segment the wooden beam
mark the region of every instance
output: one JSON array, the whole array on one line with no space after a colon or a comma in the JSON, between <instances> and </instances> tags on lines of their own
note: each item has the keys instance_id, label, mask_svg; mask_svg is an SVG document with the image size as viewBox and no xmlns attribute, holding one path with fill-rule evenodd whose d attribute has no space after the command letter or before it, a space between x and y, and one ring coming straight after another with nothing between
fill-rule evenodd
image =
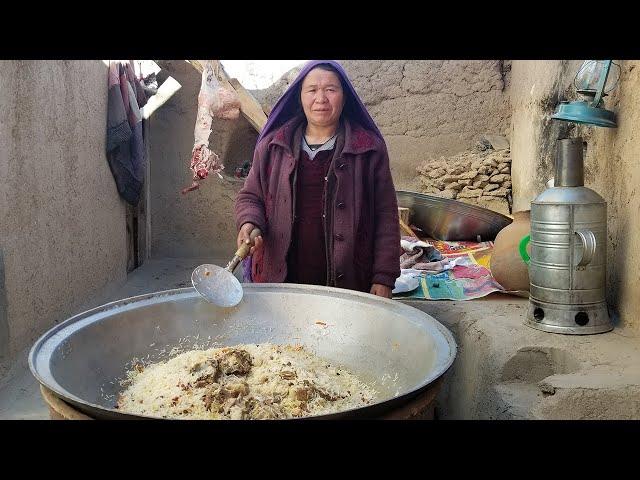
<instances>
[{"instance_id":1,"label":"wooden beam","mask_svg":"<svg viewBox=\"0 0 640 480\"><path fill-rule=\"evenodd\" d=\"M201 74L202 74L203 70L203 68L201 64L198 60L186 60L186 62L190 64Z\"/></svg>"},{"instance_id":2,"label":"wooden beam","mask_svg":"<svg viewBox=\"0 0 640 480\"><path fill-rule=\"evenodd\" d=\"M216 76L224 88L227 88L236 92L240 102L240 110L242 114L258 133L261 132L267 121L267 116L262 107L252 94L244 88L237 79L228 77L221 64L216 59ZM199 60L187 60L198 72L203 73L203 67Z\"/></svg>"},{"instance_id":3,"label":"wooden beam","mask_svg":"<svg viewBox=\"0 0 640 480\"><path fill-rule=\"evenodd\" d=\"M241 103L241 111L254 128L259 132L261 132L267 122L267 116L263 110L262 107L257 101L240 83L237 79L233 78L228 81L237 93Z\"/></svg>"}]
</instances>

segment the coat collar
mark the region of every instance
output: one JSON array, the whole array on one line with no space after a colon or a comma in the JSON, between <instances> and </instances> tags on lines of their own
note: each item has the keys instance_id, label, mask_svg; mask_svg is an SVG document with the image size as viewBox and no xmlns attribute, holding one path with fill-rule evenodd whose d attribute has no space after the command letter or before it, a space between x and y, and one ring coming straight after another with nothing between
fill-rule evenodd
<instances>
[{"instance_id":1,"label":"coat collar","mask_svg":"<svg viewBox=\"0 0 640 480\"><path fill-rule=\"evenodd\" d=\"M380 139L370 131L366 130L357 124L352 123L345 117L342 121L344 133L344 145L342 153L355 154L361 154L371 150L376 150L380 144ZM304 116L296 116L288 121L275 131L269 145L279 145L286 149L291 153L298 150L292 147L296 131L305 121Z\"/></svg>"}]
</instances>

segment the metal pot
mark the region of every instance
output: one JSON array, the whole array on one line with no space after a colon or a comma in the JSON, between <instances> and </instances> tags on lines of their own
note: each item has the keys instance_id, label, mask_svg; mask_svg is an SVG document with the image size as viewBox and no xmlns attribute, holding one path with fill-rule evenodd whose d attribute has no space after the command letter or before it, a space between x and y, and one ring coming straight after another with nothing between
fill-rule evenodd
<instances>
[{"instance_id":1,"label":"metal pot","mask_svg":"<svg viewBox=\"0 0 640 480\"><path fill-rule=\"evenodd\" d=\"M460 201L407 191L397 191L396 194L399 207L409 208L412 213L412 223L421 228L430 238L447 241L486 241L495 239L498 233L512 222L511 218L490 210L474 205L464 203Z\"/></svg>"},{"instance_id":2,"label":"metal pot","mask_svg":"<svg viewBox=\"0 0 640 480\"><path fill-rule=\"evenodd\" d=\"M186 350L247 343L299 343L335 364L347 367L367 381L377 380L376 386L382 397L373 405L316 418L332 418L380 415L405 403L426 389L446 372L455 359L456 345L451 333L431 316L401 303L349 290L316 286L285 284L246 284L243 302L232 308L221 308L207 302L192 288L170 290L117 301L74 316L46 333L32 347L29 357L30 369L38 381L62 399L93 418L110 419L141 418L114 410L116 396L121 389L116 379L123 378L134 357L149 362L168 359L171 348L178 345Z\"/></svg>"}]
</instances>

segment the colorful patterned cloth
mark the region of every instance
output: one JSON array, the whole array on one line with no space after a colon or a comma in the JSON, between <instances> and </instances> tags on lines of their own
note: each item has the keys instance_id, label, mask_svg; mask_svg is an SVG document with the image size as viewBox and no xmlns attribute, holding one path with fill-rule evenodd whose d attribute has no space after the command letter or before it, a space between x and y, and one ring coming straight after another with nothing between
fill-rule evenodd
<instances>
[{"instance_id":1,"label":"colorful patterned cloth","mask_svg":"<svg viewBox=\"0 0 640 480\"><path fill-rule=\"evenodd\" d=\"M417 272L413 274L421 279L418 288L408 293L395 295L394 298L428 299L433 300L468 300L483 297L493 292L504 290L494 279L489 268L493 242L448 242L429 239L424 240L435 247L445 258L455 264L452 268L436 274Z\"/></svg>"}]
</instances>

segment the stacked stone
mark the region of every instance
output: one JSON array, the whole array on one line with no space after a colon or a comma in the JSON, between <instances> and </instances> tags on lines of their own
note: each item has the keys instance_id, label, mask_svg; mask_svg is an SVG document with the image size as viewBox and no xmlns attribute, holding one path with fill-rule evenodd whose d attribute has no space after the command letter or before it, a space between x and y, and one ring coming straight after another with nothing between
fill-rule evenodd
<instances>
[{"instance_id":1,"label":"stacked stone","mask_svg":"<svg viewBox=\"0 0 640 480\"><path fill-rule=\"evenodd\" d=\"M482 145L477 149L463 152L448 158L442 157L438 160L427 161L417 168L423 193L450 199L454 199L488 208L506 214L510 213L511 199L511 158L509 149L494 150L490 147L482 150Z\"/></svg>"}]
</instances>

